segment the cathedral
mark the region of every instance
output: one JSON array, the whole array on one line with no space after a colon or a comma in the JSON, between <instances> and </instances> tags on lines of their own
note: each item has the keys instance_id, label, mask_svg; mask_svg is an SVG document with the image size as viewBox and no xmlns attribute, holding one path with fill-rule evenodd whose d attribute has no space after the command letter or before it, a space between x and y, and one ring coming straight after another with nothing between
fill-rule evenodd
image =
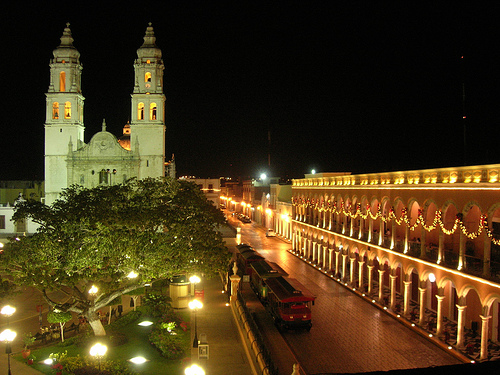
<instances>
[{"instance_id":1,"label":"cathedral","mask_svg":"<svg viewBox=\"0 0 500 375\"><path fill-rule=\"evenodd\" d=\"M137 51L137 58L134 63L135 79L134 88L131 97L131 121L124 126L123 135L119 139L106 130L106 124L103 119L101 132L95 133L87 145L84 141L84 99L81 88L82 66L80 62L80 54L74 46L71 31L68 23L62 35L60 44L53 52L53 58L50 62L50 81L46 99L45 144L45 203L50 204L56 200L63 189L73 184L78 184L90 188L102 185L121 183L132 177L143 178L165 176L165 168L170 176L175 177L175 161L165 162L165 96L163 92L163 75L164 67L161 50L157 47L153 27L149 23L144 38L144 42Z\"/></svg>"}]
</instances>

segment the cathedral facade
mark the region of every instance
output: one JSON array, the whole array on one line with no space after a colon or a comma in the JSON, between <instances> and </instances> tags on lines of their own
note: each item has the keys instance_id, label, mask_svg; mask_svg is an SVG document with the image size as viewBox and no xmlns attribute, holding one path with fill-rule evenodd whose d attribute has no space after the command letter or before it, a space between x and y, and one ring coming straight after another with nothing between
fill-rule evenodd
<instances>
[{"instance_id":1,"label":"cathedral facade","mask_svg":"<svg viewBox=\"0 0 500 375\"><path fill-rule=\"evenodd\" d=\"M94 135L88 143L84 143L84 99L81 88L82 67L78 50L73 45L73 38L68 24L64 30L60 44L53 52L53 58L50 62L50 82L46 98L45 147L45 203L50 204L56 200L63 189L73 184L79 184L88 188L104 185L121 183L132 177L143 178L165 176L165 96L163 92L163 77L164 67L161 50L157 47L153 27L148 25L144 38L144 42L137 51L137 58L134 63L135 79L134 88L131 97L131 122L124 126L124 135L118 139L106 130L106 125L103 119L102 130ZM168 165L172 169L173 160Z\"/></svg>"}]
</instances>

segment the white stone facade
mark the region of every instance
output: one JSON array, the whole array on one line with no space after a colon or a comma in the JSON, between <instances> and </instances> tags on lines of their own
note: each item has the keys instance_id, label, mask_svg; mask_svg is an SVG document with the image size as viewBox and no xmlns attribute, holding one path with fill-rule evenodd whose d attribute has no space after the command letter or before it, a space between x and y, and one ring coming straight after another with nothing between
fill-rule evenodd
<instances>
[{"instance_id":1,"label":"white stone facade","mask_svg":"<svg viewBox=\"0 0 500 375\"><path fill-rule=\"evenodd\" d=\"M81 90L82 67L79 53L73 45L73 38L68 24L61 38L61 43L53 52L54 57L50 63L50 82L46 98L45 149L45 203L50 204L56 200L63 189L73 184L79 184L89 188L104 184L120 183L129 178L161 177L165 175L165 97L163 93L163 72L164 68L161 50L157 47L153 29L150 24L147 28L143 44L137 51L138 58L134 61L135 75L135 84L131 100L132 122L126 125L130 141L125 143L120 141L112 134L106 131L106 126L103 120L102 131L94 135L87 145L84 141L84 118L83 114L84 100Z\"/></svg>"}]
</instances>

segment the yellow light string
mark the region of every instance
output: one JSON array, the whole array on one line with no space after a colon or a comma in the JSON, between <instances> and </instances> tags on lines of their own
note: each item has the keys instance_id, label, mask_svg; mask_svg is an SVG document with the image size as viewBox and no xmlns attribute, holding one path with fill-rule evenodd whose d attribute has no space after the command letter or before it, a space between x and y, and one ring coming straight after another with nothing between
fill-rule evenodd
<instances>
[{"instance_id":1,"label":"yellow light string","mask_svg":"<svg viewBox=\"0 0 500 375\"><path fill-rule=\"evenodd\" d=\"M426 225L422 210L418 209L418 215L414 224L410 224L410 220L407 208L402 208L400 216L398 220L393 208L390 209L388 215L383 215L380 210L380 205L374 215L369 204L366 205L366 214L362 214L361 207L358 203L354 212L346 209L343 200L337 210L337 201L331 205L329 201L326 206L324 202L306 199L293 199L292 204L298 208L306 209L311 208L320 212L329 212L337 215L342 214L353 219L361 218L365 220L370 216L373 220L382 219L385 224L393 220L399 225L405 224L413 232L419 225L428 232L430 232L440 227L443 233L447 235L452 235L460 228L461 232L469 239L475 239L481 235L484 230L486 236L496 245L500 245L500 239L495 239L493 233L487 224L487 215L480 215L478 230L474 232L468 232L462 217L457 217L451 229L446 229L445 224L442 219L442 210L437 210L432 224Z\"/></svg>"}]
</instances>

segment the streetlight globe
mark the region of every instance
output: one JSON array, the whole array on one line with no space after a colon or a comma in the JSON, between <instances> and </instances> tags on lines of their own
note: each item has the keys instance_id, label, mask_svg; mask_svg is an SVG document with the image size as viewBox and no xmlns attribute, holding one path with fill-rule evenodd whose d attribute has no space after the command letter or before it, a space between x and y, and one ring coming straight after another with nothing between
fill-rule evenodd
<instances>
[{"instance_id":1,"label":"streetlight globe","mask_svg":"<svg viewBox=\"0 0 500 375\"><path fill-rule=\"evenodd\" d=\"M205 371L199 366L195 364L194 364L189 367L185 369L184 373L186 374L184 375L205 375Z\"/></svg>"},{"instance_id":2,"label":"streetlight globe","mask_svg":"<svg viewBox=\"0 0 500 375\"><path fill-rule=\"evenodd\" d=\"M136 272L132 271L127 275L127 278L131 279L139 277L138 276L138 274Z\"/></svg>"},{"instance_id":3,"label":"streetlight globe","mask_svg":"<svg viewBox=\"0 0 500 375\"><path fill-rule=\"evenodd\" d=\"M89 291L89 294L97 294L98 290L98 289L95 285L91 285L93 286L89 289L88 293Z\"/></svg>"},{"instance_id":4,"label":"streetlight globe","mask_svg":"<svg viewBox=\"0 0 500 375\"><path fill-rule=\"evenodd\" d=\"M5 305L0 311L1 314L5 316L9 317L15 313L16 310L17 309L9 305Z\"/></svg>"},{"instance_id":5,"label":"streetlight globe","mask_svg":"<svg viewBox=\"0 0 500 375\"><path fill-rule=\"evenodd\" d=\"M16 332L9 329L6 329L0 333L0 341L6 342L7 343L11 343L15 338L17 334Z\"/></svg>"},{"instance_id":6,"label":"streetlight globe","mask_svg":"<svg viewBox=\"0 0 500 375\"><path fill-rule=\"evenodd\" d=\"M188 304L189 308L193 310L195 309L199 309L203 307L203 303L200 301L195 299L195 300L190 301Z\"/></svg>"},{"instance_id":7,"label":"streetlight globe","mask_svg":"<svg viewBox=\"0 0 500 375\"><path fill-rule=\"evenodd\" d=\"M189 280L191 283L196 284L200 282L201 281L200 277L199 277L195 275L194 275L190 277Z\"/></svg>"},{"instance_id":8,"label":"streetlight globe","mask_svg":"<svg viewBox=\"0 0 500 375\"><path fill-rule=\"evenodd\" d=\"M90 355L94 357L102 357L106 354L107 350L107 346L99 343L98 343L91 347L90 351Z\"/></svg>"}]
</instances>

